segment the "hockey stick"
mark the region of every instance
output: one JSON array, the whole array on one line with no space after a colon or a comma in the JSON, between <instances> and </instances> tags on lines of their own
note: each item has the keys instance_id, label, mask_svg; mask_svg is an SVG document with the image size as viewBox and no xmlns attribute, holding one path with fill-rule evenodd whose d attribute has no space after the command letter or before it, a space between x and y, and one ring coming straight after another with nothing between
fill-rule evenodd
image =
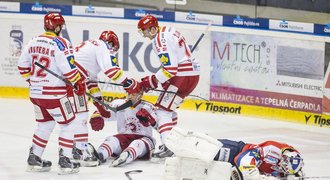
<instances>
[{"instance_id":1,"label":"hockey stick","mask_svg":"<svg viewBox=\"0 0 330 180\"><path fill-rule=\"evenodd\" d=\"M128 108L126 107L130 107L132 105L132 101L128 101L122 105L116 108L112 107L109 105L100 100L93 96L89 93L85 92L85 94L93 100L97 102L108 109L114 112L116 112ZM34 62L34 64L48 72L57 78L61 80L68 85L72 87L76 90L76 87L73 85L66 79L59 75L42 65L38 62Z\"/></svg>"},{"instance_id":2,"label":"hockey stick","mask_svg":"<svg viewBox=\"0 0 330 180\"><path fill-rule=\"evenodd\" d=\"M111 85L122 86L124 85L116 83L101 81L88 81L94 83L110 84ZM150 89L150 91L153 91L167 93L176 94L176 92L167 91L158 89ZM208 100L204 98L197 95L187 95L189 96L198 98L203 100L208 101Z\"/></svg>"},{"instance_id":3,"label":"hockey stick","mask_svg":"<svg viewBox=\"0 0 330 180\"><path fill-rule=\"evenodd\" d=\"M125 175L129 180L133 180L130 176L130 174L135 174L143 172L142 170L130 170L132 171L127 171L124 173Z\"/></svg>"},{"instance_id":4,"label":"hockey stick","mask_svg":"<svg viewBox=\"0 0 330 180\"><path fill-rule=\"evenodd\" d=\"M208 30L211 25L211 21L210 20L205 30L200 36L194 45L191 50L191 53L193 53L193 52L196 48L197 46L203 38L205 35L205 34Z\"/></svg>"}]
</instances>

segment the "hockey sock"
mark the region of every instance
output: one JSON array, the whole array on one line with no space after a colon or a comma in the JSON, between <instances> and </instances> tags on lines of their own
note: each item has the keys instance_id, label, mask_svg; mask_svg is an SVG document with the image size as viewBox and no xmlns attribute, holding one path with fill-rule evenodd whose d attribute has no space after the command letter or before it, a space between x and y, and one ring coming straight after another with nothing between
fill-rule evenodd
<instances>
[{"instance_id":1,"label":"hockey sock","mask_svg":"<svg viewBox=\"0 0 330 180\"><path fill-rule=\"evenodd\" d=\"M38 126L34 133L32 143L33 149L33 153L38 156L41 157L48 142L48 140L52 131L53 131L55 124L55 122L53 121L49 121L47 122L42 122L38 123Z\"/></svg>"}]
</instances>

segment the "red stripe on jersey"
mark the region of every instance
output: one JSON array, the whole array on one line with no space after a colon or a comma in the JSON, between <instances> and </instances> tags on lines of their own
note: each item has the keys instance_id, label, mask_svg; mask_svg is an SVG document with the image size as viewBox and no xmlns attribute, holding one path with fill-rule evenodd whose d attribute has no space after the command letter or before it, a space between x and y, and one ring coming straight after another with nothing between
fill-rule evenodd
<instances>
[{"instance_id":1,"label":"red stripe on jersey","mask_svg":"<svg viewBox=\"0 0 330 180\"><path fill-rule=\"evenodd\" d=\"M112 154L112 151L110 147L106 144L103 143L101 146L102 147L105 149L107 150L105 151L107 151L109 156L113 155Z\"/></svg>"},{"instance_id":2,"label":"red stripe on jersey","mask_svg":"<svg viewBox=\"0 0 330 180\"><path fill-rule=\"evenodd\" d=\"M68 80L71 80L73 78L79 73L77 69L76 69L72 71L70 71L74 74L69 73L72 75L67 76L65 75Z\"/></svg>"},{"instance_id":3,"label":"red stripe on jersey","mask_svg":"<svg viewBox=\"0 0 330 180\"><path fill-rule=\"evenodd\" d=\"M163 129L158 132L161 133L166 132L172 130L173 127L170 127Z\"/></svg>"},{"instance_id":4,"label":"red stripe on jersey","mask_svg":"<svg viewBox=\"0 0 330 180\"><path fill-rule=\"evenodd\" d=\"M59 146L70 148L73 148L73 145L69 144L64 144L66 143L59 142Z\"/></svg>"},{"instance_id":5,"label":"red stripe on jersey","mask_svg":"<svg viewBox=\"0 0 330 180\"><path fill-rule=\"evenodd\" d=\"M33 143L39 146L40 147L45 148L47 146L38 142L34 139L33 138Z\"/></svg>"},{"instance_id":6,"label":"red stripe on jersey","mask_svg":"<svg viewBox=\"0 0 330 180\"><path fill-rule=\"evenodd\" d=\"M62 74L67 77L75 73L76 73L76 69L73 70L67 73Z\"/></svg>"},{"instance_id":7,"label":"red stripe on jersey","mask_svg":"<svg viewBox=\"0 0 330 180\"><path fill-rule=\"evenodd\" d=\"M160 126L159 127L158 129L161 129L165 127L170 126L172 127L172 123L166 123Z\"/></svg>"},{"instance_id":8,"label":"red stripe on jersey","mask_svg":"<svg viewBox=\"0 0 330 180\"><path fill-rule=\"evenodd\" d=\"M34 133L33 138L34 138L39 141L43 143L47 144L48 141L43 139L42 139L36 135Z\"/></svg>"},{"instance_id":9,"label":"red stripe on jersey","mask_svg":"<svg viewBox=\"0 0 330 180\"><path fill-rule=\"evenodd\" d=\"M178 67L181 67L192 66L192 63L185 63L181 64L178 64Z\"/></svg>"},{"instance_id":10,"label":"red stripe on jersey","mask_svg":"<svg viewBox=\"0 0 330 180\"><path fill-rule=\"evenodd\" d=\"M179 72L189 71L193 71L193 68L179 68L178 71Z\"/></svg>"},{"instance_id":11,"label":"red stripe on jersey","mask_svg":"<svg viewBox=\"0 0 330 180\"><path fill-rule=\"evenodd\" d=\"M18 66L18 70L24 71L29 70L30 72L31 68L29 67L22 67Z\"/></svg>"},{"instance_id":12,"label":"red stripe on jersey","mask_svg":"<svg viewBox=\"0 0 330 180\"><path fill-rule=\"evenodd\" d=\"M86 69L79 64L79 63L75 61L75 64L80 72L81 72L84 77L87 78L88 77L88 73Z\"/></svg>"},{"instance_id":13,"label":"red stripe on jersey","mask_svg":"<svg viewBox=\"0 0 330 180\"><path fill-rule=\"evenodd\" d=\"M43 86L43 90L66 90L66 87L64 86L57 87Z\"/></svg>"},{"instance_id":14,"label":"red stripe on jersey","mask_svg":"<svg viewBox=\"0 0 330 180\"><path fill-rule=\"evenodd\" d=\"M166 26L163 26L161 32L165 32Z\"/></svg>"},{"instance_id":15,"label":"red stripe on jersey","mask_svg":"<svg viewBox=\"0 0 330 180\"><path fill-rule=\"evenodd\" d=\"M76 134L75 133L74 138L84 137L88 137L88 134L86 133L84 134Z\"/></svg>"},{"instance_id":16,"label":"red stripe on jersey","mask_svg":"<svg viewBox=\"0 0 330 180\"><path fill-rule=\"evenodd\" d=\"M74 141L72 140L66 139L61 137L60 136L58 140L61 141L69 143L72 143L72 145Z\"/></svg>"}]
</instances>

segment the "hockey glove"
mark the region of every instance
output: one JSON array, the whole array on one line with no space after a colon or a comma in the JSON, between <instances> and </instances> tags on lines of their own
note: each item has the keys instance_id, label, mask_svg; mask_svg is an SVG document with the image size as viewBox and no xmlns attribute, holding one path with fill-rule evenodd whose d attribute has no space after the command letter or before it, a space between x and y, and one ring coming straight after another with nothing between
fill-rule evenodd
<instances>
[{"instance_id":1,"label":"hockey glove","mask_svg":"<svg viewBox=\"0 0 330 180\"><path fill-rule=\"evenodd\" d=\"M155 76L156 75L151 75L153 76L147 76L141 79L141 89L142 87L143 91L148 92L149 90L156 89L158 86L158 81Z\"/></svg>"},{"instance_id":2,"label":"hockey glove","mask_svg":"<svg viewBox=\"0 0 330 180\"><path fill-rule=\"evenodd\" d=\"M95 101L93 101L94 106L96 107L98 111L101 115L102 116L106 118L109 118L111 115L110 111L107 111L104 106L103 106L99 103ZM101 97L97 97L98 100L102 101L103 98Z\"/></svg>"},{"instance_id":3,"label":"hockey glove","mask_svg":"<svg viewBox=\"0 0 330 180\"><path fill-rule=\"evenodd\" d=\"M102 116L96 111L95 111L92 116L90 120L91 127L94 131L98 131L103 129L104 125L104 120Z\"/></svg>"},{"instance_id":4,"label":"hockey glove","mask_svg":"<svg viewBox=\"0 0 330 180\"><path fill-rule=\"evenodd\" d=\"M86 90L86 85L83 79L84 78L80 78L74 85L75 89L74 87L74 92L79 96L81 96L85 94Z\"/></svg>"},{"instance_id":5,"label":"hockey glove","mask_svg":"<svg viewBox=\"0 0 330 180\"><path fill-rule=\"evenodd\" d=\"M156 122L154 118L146 109L142 108L136 113L136 116L139 120L142 125L146 127L151 126L149 125L153 126L157 123Z\"/></svg>"},{"instance_id":6,"label":"hockey glove","mask_svg":"<svg viewBox=\"0 0 330 180\"><path fill-rule=\"evenodd\" d=\"M141 91L140 86L140 85L136 80L132 79L126 79L123 84L123 86L125 90L128 94L133 94L137 93Z\"/></svg>"}]
</instances>

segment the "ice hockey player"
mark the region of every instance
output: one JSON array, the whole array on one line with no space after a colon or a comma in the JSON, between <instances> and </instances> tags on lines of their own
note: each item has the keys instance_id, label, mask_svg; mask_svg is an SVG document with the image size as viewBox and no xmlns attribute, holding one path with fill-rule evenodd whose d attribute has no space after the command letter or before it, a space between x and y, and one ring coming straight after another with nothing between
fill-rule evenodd
<instances>
[{"instance_id":1,"label":"ice hockey player","mask_svg":"<svg viewBox=\"0 0 330 180\"><path fill-rule=\"evenodd\" d=\"M166 171L167 179L171 179L182 176L182 170L188 168L186 162L190 162L194 161L194 167L199 170L192 170L190 174L184 174L184 178L191 178L202 177L205 179L218 179L221 177L220 179L229 179L230 175L233 180L256 180L264 180L287 179L304 178L303 165L304 167L303 159L300 153L293 147L287 144L275 141L266 141L259 144L250 144L239 141L234 141L226 139L215 139L209 136L196 132L188 132L175 126L167 137L165 143L169 149L173 151L177 157L173 158L168 158L166 161ZM233 166L231 175L230 167L228 168L229 163ZM223 164L223 162L228 162L227 164ZM194 168L191 166L190 170Z\"/></svg>"},{"instance_id":2,"label":"ice hockey player","mask_svg":"<svg viewBox=\"0 0 330 180\"><path fill-rule=\"evenodd\" d=\"M28 164L28 171L50 171L52 163L49 161L41 159L45 148L48 142L50 135L54 128L56 121L60 127L59 139L59 159L58 163L60 169L59 174L67 174L79 172L79 164L71 161L72 157L74 122L76 117L70 102L66 94L70 91L64 82L51 75L43 69L35 65L35 61L71 82L76 87L75 94L80 95L84 95L86 87L84 82L74 63L74 57L71 43L66 39L59 36L64 25L65 21L61 14L57 13L48 13L44 18L44 25L45 33L34 38L26 45L18 62L18 69L23 78L29 83L30 95L30 99L34 106L35 116L38 125L33 136L32 145L27 162Z\"/></svg>"},{"instance_id":3,"label":"ice hockey player","mask_svg":"<svg viewBox=\"0 0 330 180\"><path fill-rule=\"evenodd\" d=\"M199 80L200 68L198 61L194 58L184 37L180 32L172 27L165 26L159 27L157 18L151 15L146 15L141 18L138 23L138 28L141 35L153 41L153 49L159 58L162 66L159 71L152 75L142 78L139 85L146 93L148 90L157 88L159 83L162 85L163 89L168 92L161 93L155 105L158 107L157 113L159 118L157 122L158 124L158 131L161 137L161 141L164 142L164 140L176 123L172 122L175 110L180 106L186 96L187 96L194 90L197 85ZM155 152L152 156L155 158L162 158L170 156L174 154L164 145L162 145L159 152Z\"/></svg>"},{"instance_id":4,"label":"ice hockey player","mask_svg":"<svg viewBox=\"0 0 330 180\"><path fill-rule=\"evenodd\" d=\"M98 79L97 75L102 72L113 81L121 83L127 91L133 91L129 86L136 82L135 81L126 77L118 64L118 61L116 55L120 47L118 36L112 30L108 30L101 33L98 39L85 41L76 46L74 54L75 58L75 63L81 73L87 80L87 87L90 93L101 101L103 100L101 92L96 82ZM86 96L75 96L73 100L76 107L78 122L76 126L77 130L75 135L74 158L80 162L82 166L94 166L98 165L97 158L89 151L93 149L92 144L88 144L88 130L86 122L87 122L89 117ZM106 110L102 105L95 101L93 103L101 115L106 118L110 118L110 111Z\"/></svg>"},{"instance_id":5,"label":"ice hockey player","mask_svg":"<svg viewBox=\"0 0 330 180\"><path fill-rule=\"evenodd\" d=\"M108 118L102 117L100 113L94 112L93 116L91 117L90 122L92 129L96 131L102 130L104 126L104 121L117 121L117 135L108 136L103 143L99 146L98 151L99 158L101 162L105 163L108 158L113 157L117 158L109 165L115 167L130 163L136 159L149 159L154 149L155 145L155 141L152 135L152 126L156 125L155 118L156 120L155 108L152 104L146 101L141 100L143 93L139 92L140 93L128 94L126 99L117 99L111 102L110 106L115 107L120 106L128 100L130 100L133 102L133 106L122 111L112 112Z\"/></svg>"}]
</instances>

